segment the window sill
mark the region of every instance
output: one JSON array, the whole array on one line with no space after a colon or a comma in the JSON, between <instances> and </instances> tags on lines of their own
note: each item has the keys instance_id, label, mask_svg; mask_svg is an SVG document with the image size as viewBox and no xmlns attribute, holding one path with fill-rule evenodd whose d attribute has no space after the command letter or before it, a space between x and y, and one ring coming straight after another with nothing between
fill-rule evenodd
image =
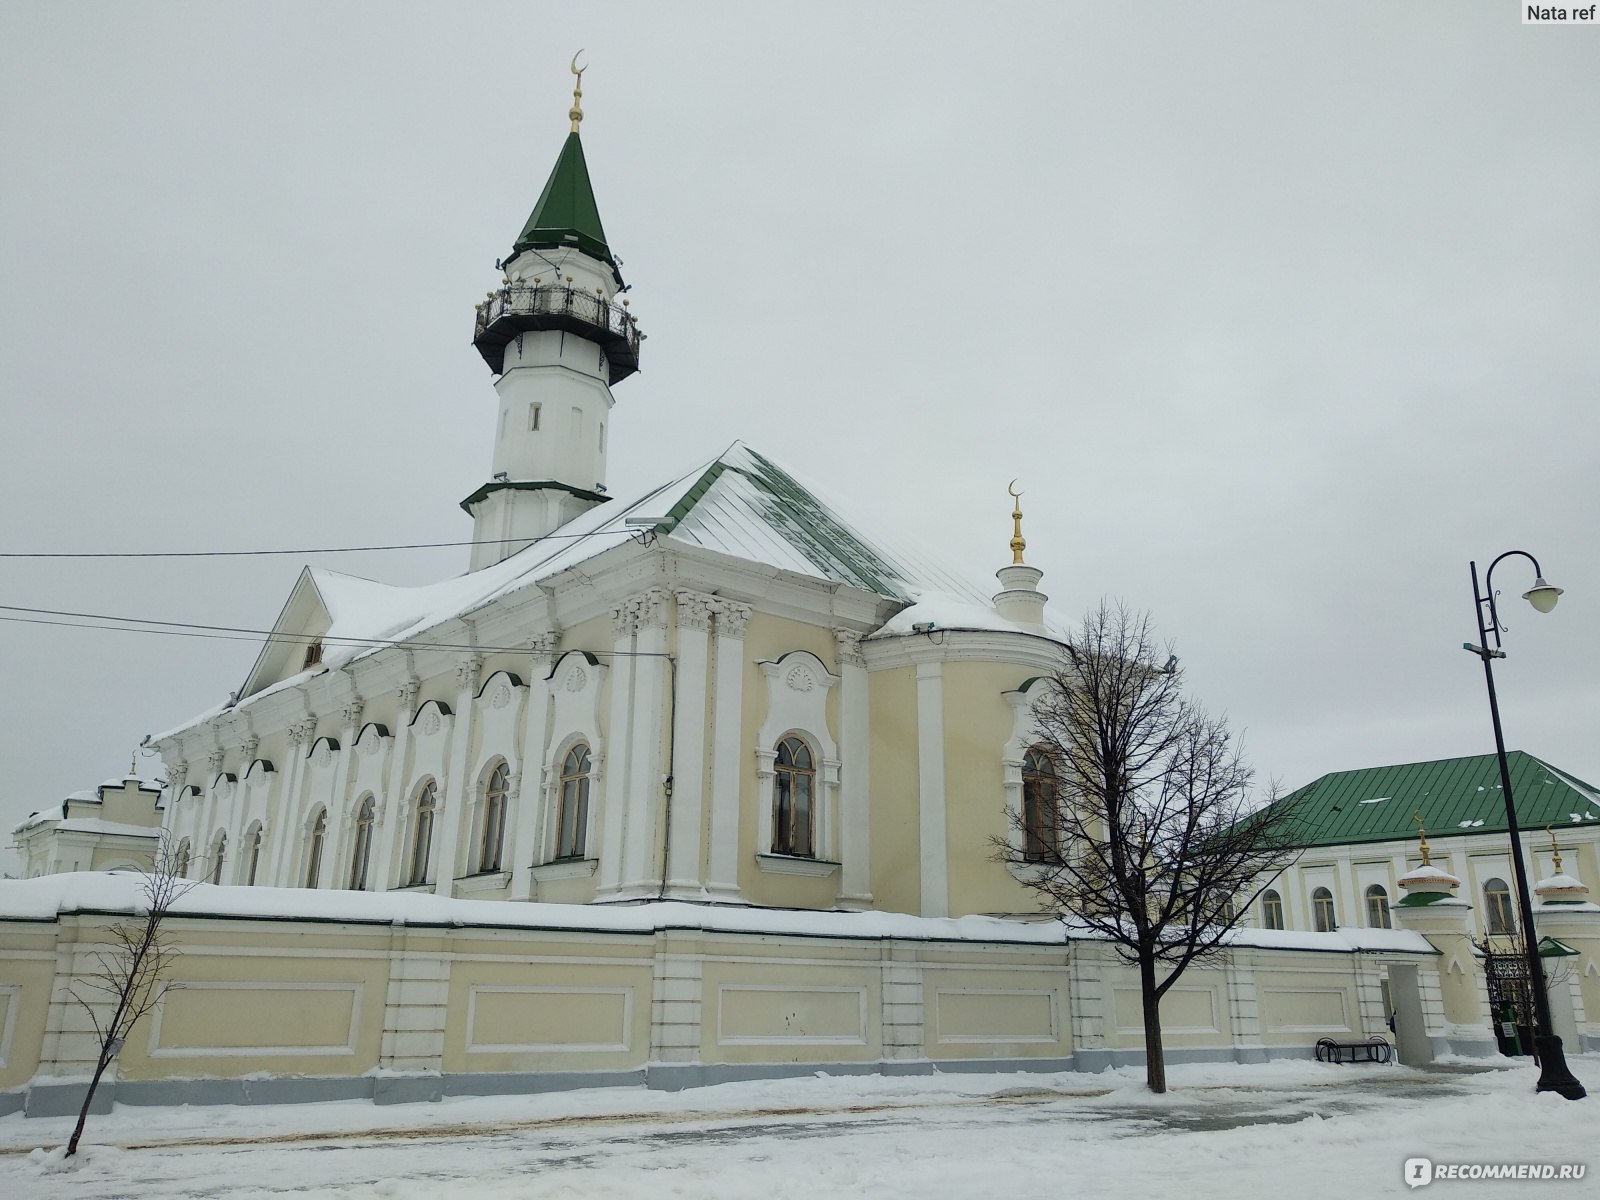
<instances>
[{"instance_id":1,"label":"window sill","mask_svg":"<svg viewBox=\"0 0 1600 1200\"><path fill-rule=\"evenodd\" d=\"M840 864L834 861L775 854L756 854L757 868L766 873L822 878L835 874L840 869Z\"/></svg>"},{"instance_id":2,"label":"window sill","mask_svg":"<svg viewBox=\"0 0 1600 1200\"><path fill-rule=\"evenodd\" d=\"M1051 865L1043 862L1029 862L1007 861L1005 865L1010 874L1018 881L1024 884L1033 884L1045 878Z\"/></svg>"},{"instance_id":3,"label":"window sill","mask_svg":"<svg viewBox=\"0 0 1600 1200\"><path fill-rule=\"evenodd\" d=\"M598 865L598 859L574 859L570 860L558 860L530 867L533 878L538 881L551 881L589 877L594 875Z\"/></svg>"},{"instance_id":4,"label":"window sill","mask_svg":"<svg viewBox=\"0 0 1600 1200\"><path fill-rule=\"evenodd\" d=\"M459 893L469 895L502 890L509 885L511 878L510 872L502 870L477 873L466 877L454 879L455 890Z\"/></svg>"},{"instance_id":5,"label":"window sill","mask_svg":"<svg viewBox=\"0 0 1600 1200\"><path fill-rule=\"evenodd\" d=\"M389 890L395 892L405 892L430 893L434 891L435 887L434 883L427 881L398 886Z\"/></svg>"}]
</instances>

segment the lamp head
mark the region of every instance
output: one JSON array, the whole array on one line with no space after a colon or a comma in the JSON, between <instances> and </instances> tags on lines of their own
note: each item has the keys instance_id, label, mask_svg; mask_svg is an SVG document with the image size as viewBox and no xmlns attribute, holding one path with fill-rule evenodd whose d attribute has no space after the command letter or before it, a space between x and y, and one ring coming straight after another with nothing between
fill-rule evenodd
<instances>
[{"instance_id":1,"label":"lamp head","mask_svg":"<svg viewBox=\"0 0 1600 1200\"><path fill-rule=\"evenodd\" d=\"M1541 576L1537 576L1533 587L1522 595L1539 613L1548 613L1554 608L1563 589L1550 584Z\"/></svg>"}]
</instances>

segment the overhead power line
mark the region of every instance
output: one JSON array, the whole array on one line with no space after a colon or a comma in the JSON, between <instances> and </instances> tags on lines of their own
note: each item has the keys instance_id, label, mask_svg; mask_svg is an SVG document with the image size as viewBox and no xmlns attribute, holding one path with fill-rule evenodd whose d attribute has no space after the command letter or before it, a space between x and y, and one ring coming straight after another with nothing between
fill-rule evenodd
<instances>
[{"instance_id":1,"label":"overhead power line","mask_svg":"<svg viewBox=\"0 0 1600 1200\"><path fill-rule=\"evenodd\" d=\"M529 653L529 646L500 646L416 641L412 639L370 638L292 633L193 623L150 620L107 614L84 613L0 605L0 612L38 614L31 616L0 615L0 622L92 629L103 631L252 642L280 642L288 644L321 644L369 649L384 647L491 654L496 653ZM612 657L664 657L663 653L586 649L587 653Z\"/></svg>"},{"instance_id":2,"label":"overhead power line","mask_svg":"<svg viewBox=\"0 0 1600 1200\"><path fill-rule=\"evenodd\" d=\"M550 533L537 538L512 538L470 541L333 547L194 551L96 552L14 552L0 551L0 558L13 559L143 559L307 555L470 547L490 545L523 544L533 545L547 540L582 539L607 533L634 536L640 533L641 529L601 529L579 533Z\"/></svg>"}]
</instances>

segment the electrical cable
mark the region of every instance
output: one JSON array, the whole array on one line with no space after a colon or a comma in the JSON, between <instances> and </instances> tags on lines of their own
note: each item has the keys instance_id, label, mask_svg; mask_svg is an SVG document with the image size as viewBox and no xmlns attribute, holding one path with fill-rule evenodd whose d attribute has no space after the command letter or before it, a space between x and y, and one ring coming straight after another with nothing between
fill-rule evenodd
<instances>
[{"instance_id":1,"label":"electrical cable","mask_svg":"<svg viewBox=\"0 0 1600 1200\"><path fill-rule=\"evenodd\" d=\"M0 552L0 559L82 559L187 558L330 554L504 545L514 543L532 545L548 540L561 539L581 539L607 534L635 535L642 531L634 528L616 529L601 529L580 533L554 533L535 538L513 538L471 541L337 547L206 551L112 552Z\"/></svg>"}]
</instances>

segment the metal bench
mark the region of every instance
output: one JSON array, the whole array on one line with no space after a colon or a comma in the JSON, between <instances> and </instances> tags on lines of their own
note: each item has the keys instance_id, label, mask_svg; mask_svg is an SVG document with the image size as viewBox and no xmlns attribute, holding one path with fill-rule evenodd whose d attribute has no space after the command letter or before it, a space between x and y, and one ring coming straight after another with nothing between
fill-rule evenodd
<instances>
[{"instance_id":1,"label":"metal bench","mask_svg":"<svg viewBox=\"0 0 1600 1200\"><path fill-rule=\"evenodd\" d=\"M1340 1042L1330 1038L1319 1039L1314 1049L1318 1062L1349 1063L1365 1062L1388 1063L1392 1061L1393 1045L1382 1036L1375 1036L1364 1042Z\"/></svg>"}]
</instances>

